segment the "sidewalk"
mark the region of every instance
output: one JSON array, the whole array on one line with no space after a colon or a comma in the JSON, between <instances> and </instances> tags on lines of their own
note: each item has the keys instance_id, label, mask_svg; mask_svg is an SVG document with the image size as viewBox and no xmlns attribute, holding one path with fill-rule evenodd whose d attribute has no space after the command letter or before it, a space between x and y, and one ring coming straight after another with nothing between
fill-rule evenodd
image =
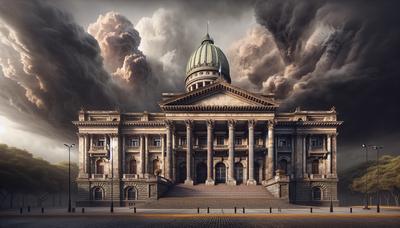
<instances>
[{"instance_id":1,"label":"sidewalk","mask_svg":"<svg viewBox=\"0 0 400 228\"><path fill-rule=\"evenodd\" d=\"M41 208L31 208L31 212L27 212L27 208L24 208L22 214L21 214L19 209L5 210L0 211L0 217L9 216L110 216L119 215L123 216L144 215L190 215L194 216L199 214L204 215L252 215L344 215L355 216L366 215L371 216L375 215L378 216L391 215L400 216L400 207L381 207L380 213L376 213L376 207L373 207L369 210L364 210L361 206L352 208L352 213L350 213L350 207L334 207L331 213L329 207L312 207L312 214L311 211L311 207L307 207L291 209L284 209L272 208L270 212L270 208L260 209L245 209L243 214L243 208L236 208L236 214L234 208L209 208L209 212L207 214L207 208L191 209L142 209L137 206L135 214L134 208L122 207L114 207L114 213L110 213L110 207L90 207L84 208L84 213L82 213L82 208L76 208L74 213L68 213L66 208L44 208L44 213L41 212Z\"/></svg>"}]
</instances>

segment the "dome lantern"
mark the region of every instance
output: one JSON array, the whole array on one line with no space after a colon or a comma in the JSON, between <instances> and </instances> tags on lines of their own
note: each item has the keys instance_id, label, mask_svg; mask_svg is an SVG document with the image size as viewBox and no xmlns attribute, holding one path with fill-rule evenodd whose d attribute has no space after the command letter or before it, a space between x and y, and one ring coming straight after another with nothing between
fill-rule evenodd
<instances>
[{"instance_id":1,"label":"dome lantern","mask_svg":"<svg viewBox=\"0 0 400 228\"><path fill-rule=\"evenodd\" d=\"M191 91L205 86L212 83L216 80L221 78L229 83L231 82L229 70L229 64L227 59L225 55L220 48L214 45L214 41L207 32L202 40L201 45L193 52L188 61L186 69L186 76L185 83L186 91Z\"/></svg>"}]
</instances>

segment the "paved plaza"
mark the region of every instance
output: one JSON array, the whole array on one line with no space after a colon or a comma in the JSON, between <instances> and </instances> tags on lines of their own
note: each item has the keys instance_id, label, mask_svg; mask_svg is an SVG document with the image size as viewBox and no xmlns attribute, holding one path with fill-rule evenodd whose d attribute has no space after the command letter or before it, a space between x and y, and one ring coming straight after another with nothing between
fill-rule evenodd
<instances>
[{"instance_id":1,"label":"paved plaza","mask_svg":"<svg viewBox=\"0 0 400 228\"><path fill-rule=\"evenodd\" d=\"M114 213L110 213L108 208L86 208L83 214L81 208L77 208L75 213L66 213L65 208L46 210L42 213L40 208L33 208L29 213L25 210L21 215L19 210L10 210L0 212L0 227L16 227L20 228L29 227L94 227L98 228L107 227L322 227L352 227L400 227L400 208L382 208L381 213L377 214L374 208L368 211L364 210L360 207L354 207L351 214L349 208L339 207L334 208L334 212L330 213L329 208L313 208L313 213L310 212L310 208L306 207L280 210L273 208L271 214L269 208L263 209L246 209L243 214L243 208L237 208L236 215L233 208L211 208L207 214L207 209L201 208L198 214L197 209L143 209L137 208L135 214L133 208L115 208Z\"/></svg>"}]
</instances>

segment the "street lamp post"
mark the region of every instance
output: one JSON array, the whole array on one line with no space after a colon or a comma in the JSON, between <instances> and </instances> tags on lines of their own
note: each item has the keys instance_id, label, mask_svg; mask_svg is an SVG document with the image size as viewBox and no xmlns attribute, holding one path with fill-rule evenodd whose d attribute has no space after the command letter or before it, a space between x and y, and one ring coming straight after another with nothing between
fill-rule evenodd
<instances>
[{"instance_id":1,"label":"street lamp post","mask_svg":"<svg viewBox=\"0 0 400 228\"><path fill-rule=\"evenodd\" d=\"M366 172L365 176L366 174L365 181L365 204L364 208L365 210L369 210L370 208L369 209L368 190L368 182L367 184L368 176L368 145L364 144L361 146L365 149L366 159Z\"/></svg>"},{"instance_id":2,"label":"street lamp post","mask_svg":"<svg viewBox=\"0 0 400 228\"><path fill-rule=\"evenodd\" d=\"M377 153L377 162L376 160L377 164L377 213L380 213L380 200L379 189L380 191L379 186L379 170L380 172L379 167L379 150L383 148L383 146L373 146L373 149L375 149Z\"/></svg>"},{"instance_id":3,"label":"street lamp post","mask_svg":"<svg viewBox=\"0 0 400 228\"><path fill-rule=\"evenodd\" d=\"M112 138L110 140L110 144L109 148L110 152L111 170L111 195L110 212L112 213L114 212L113 197L113 178L114 174L113 176L114 171L113 166L113 151Z\"/></svg>"},{"instance_id":4,"label":"street lamp post","mask_svg":"<svg viewBox=\"0 0 400 228\"><path fill-rule=\"evenodd\" d=\"M71 210L71 170L70 165L71 167L70 163L71 163L70 159L71 155L70 157L71 148L75 146L75 144L64 144L68 149L69 158L68 163L68 211L70 214Z\"/></svg>"}]
</instances>

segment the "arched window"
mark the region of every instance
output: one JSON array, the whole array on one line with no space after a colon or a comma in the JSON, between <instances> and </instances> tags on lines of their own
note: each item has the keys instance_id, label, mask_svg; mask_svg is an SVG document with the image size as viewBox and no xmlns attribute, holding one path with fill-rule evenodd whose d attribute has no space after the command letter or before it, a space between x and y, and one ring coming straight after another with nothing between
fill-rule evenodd
<instances>
[{"instance_id":1,"label":"arched window","mask_svg":"<svg viewBox=\"0 0 400 228\"><path fill-rule=\"evenodd\" d=\"M312 165L312 174L319 174L319 160L313 160Z\"/></svg>"},{"instance_id":2,"label":"arched window","mask_svg":"<svg viewBox=\"0 0 400 228\"><path fill-rule=\"evenodd\" d=\"M137 198L136 189L133 187L128 187L126 191L126 200L136 200Z\"/></svg>"},{"instance_id":3,"label":"arched window","mask_svg":"<svg viewBox=\"0 0 400 228\"><path fill-rule=\"evenodd\" d=\"M321 199L321 188L319 187L313 187L312 190L312 199L316 201L320 201Z\"/></svg>"},{"instance_id":4,"label":"arched window","mask_svg":"<svg viewBox=\"0 0 400 228\"><path fill-rule=\"evenodd\" d=\"M158 176L161 172L161 167L160 163L158 159L154 159L153 162L153 174Z\"/></svg>"},{"instance_id":5,"label":"arched window","mask_svg":"<svg viewBox=\"0 0 400 228\"><path fill-rule=\"evenodd\" d=\"M132 174L136 174L137 172L137 164L135 159L131 159L133 160L130 160L129 167L129 173Z\"/></svg>"},{"instance_id":6,"label":"arched window","mask_svg":"<svg viewBox=\"0 0 400 228\"><path fill-rule=\"evenodd\" d=\"M286 175L287 173L287 160L285 159L281 159L279 162L279 169L281 169Z\"/></svg>"},{"instance_id":7,"label":"arched window","mask_svg":"<svg viewBox=\"0 0 400 228\"><path fill-rule=\"evenodd\" d=\"M96 161L96 174L104 174L104 163L105 163L103 159L100 159Z\"/></svg>"},{"instance_id":8,"label":"arched window","mask_svg":"<svg viewBox=\"0 0 400 228\"><path fill-rule=\"evenodd\" d=\"M93 190L94 201L95 200L103 200L103 189L100 187L95 187Z\"/></svg>"}]
</instances>

